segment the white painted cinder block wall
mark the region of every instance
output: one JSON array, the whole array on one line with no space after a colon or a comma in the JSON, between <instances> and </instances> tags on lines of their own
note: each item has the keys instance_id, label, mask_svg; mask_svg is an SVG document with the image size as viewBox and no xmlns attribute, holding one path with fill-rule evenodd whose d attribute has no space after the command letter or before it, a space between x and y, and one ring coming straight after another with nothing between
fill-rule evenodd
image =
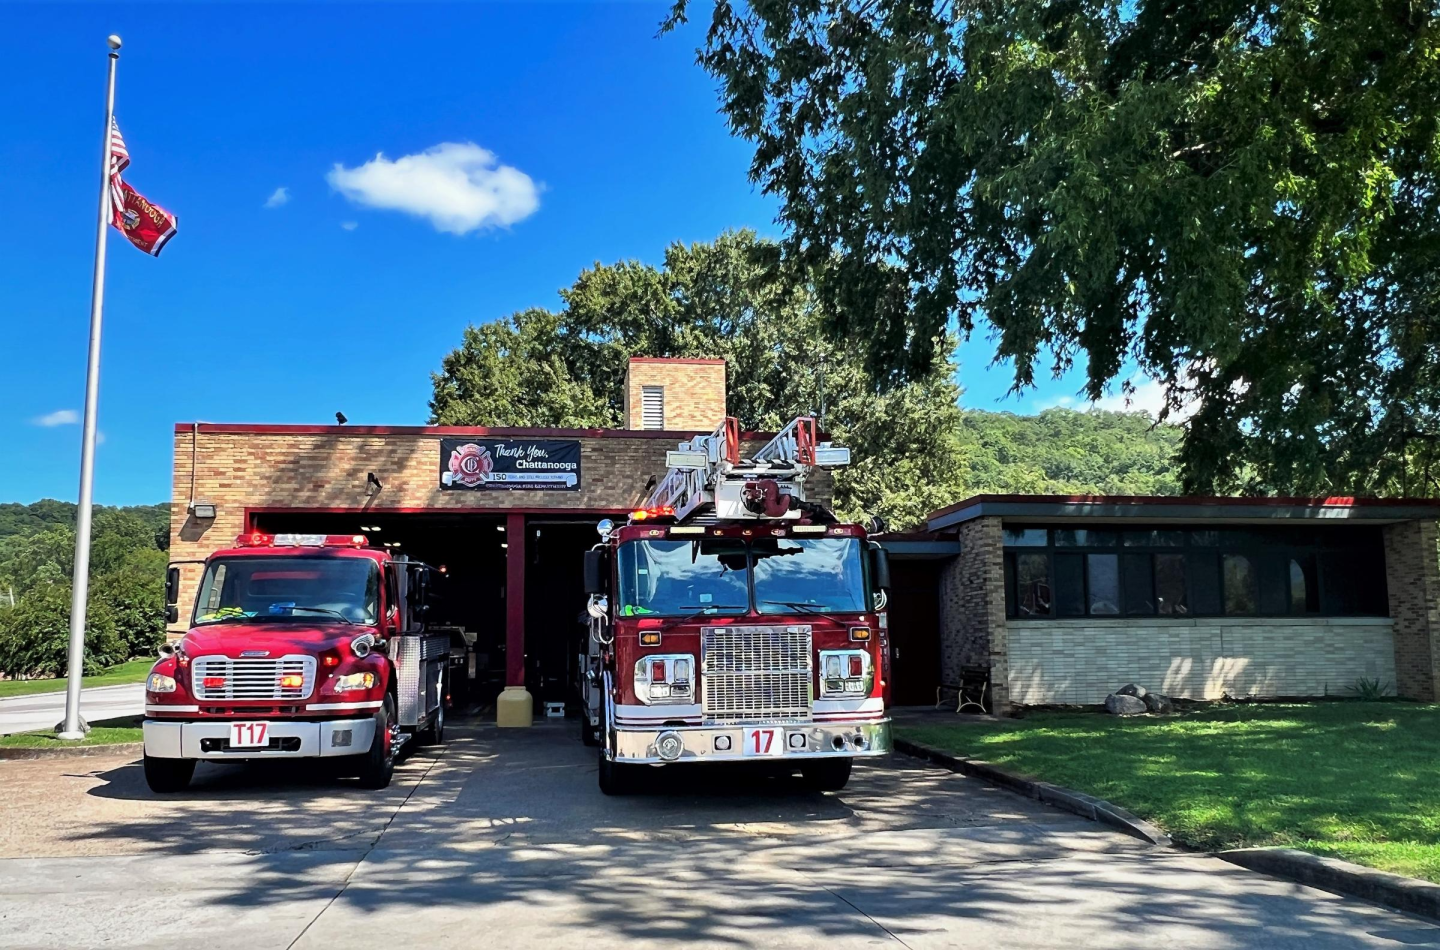
<instances>
[{"instance_id":1,"label":"white painted cinder block wall","mask_svg":"<svg viewBox=\"0 0 1440 950\"><path fill-rule=\"evenodd\" d=\"M1006 621L1010 701L1019 705L1103 703L1109 693L1131 681L1175 697L1194 699L1293 697L1345 695L1361 679L1378 679L1394 692L1396 679L1394 637L1390 618L1240 619L1208 618L1166 621L1106 620Z\"/></svg>"}]
</instances>

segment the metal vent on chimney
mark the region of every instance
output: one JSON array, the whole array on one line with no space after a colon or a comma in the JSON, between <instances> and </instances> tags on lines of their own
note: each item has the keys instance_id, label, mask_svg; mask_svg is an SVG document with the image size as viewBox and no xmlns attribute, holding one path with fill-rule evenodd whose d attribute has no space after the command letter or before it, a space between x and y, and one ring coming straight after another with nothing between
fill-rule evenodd
<instances>
[{"instance_id":1,"label":"metal vent on chimney","mask_svg":"<svg viewBox=\"0 0 1440 950\"><path fill-rule=\"evenodd\" d=\"M641 428L645 430L663 430L665 426L664 401L664 386L646 386L641 387Z\"/></svg>"}]
</instances>

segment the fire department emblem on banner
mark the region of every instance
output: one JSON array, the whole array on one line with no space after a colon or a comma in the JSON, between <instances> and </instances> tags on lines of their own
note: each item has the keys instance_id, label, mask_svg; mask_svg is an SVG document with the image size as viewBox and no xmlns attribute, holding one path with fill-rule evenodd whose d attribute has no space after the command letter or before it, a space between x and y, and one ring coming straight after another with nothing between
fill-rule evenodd
<instances>
[{"instance_id":1,"label":"fire department emblem on banner","mask_svg":"<svg viewBox=\"0 0 1440 950\"><path fill-rule=\"evenodd\" d=\"M454 484L469 488L473 488L487 481L494 467L493 459L487 449L471 442L455 448L450 454L448 480L449 484Z\"/></svg>"},{"instance_id":2,"label":"fire department emblem on banner","mask_svg":"<svg viewBox=\"0 0 1440 950\"><path fill-rule=\"evenodd\" d=\"M518 490L537 491L579 491L581 476L581 448L578 440L508 439L482 439L474 441L459 439L441 439L440 443L439 478L441 490L500 491Z\"/></svg>"}]
</instances>

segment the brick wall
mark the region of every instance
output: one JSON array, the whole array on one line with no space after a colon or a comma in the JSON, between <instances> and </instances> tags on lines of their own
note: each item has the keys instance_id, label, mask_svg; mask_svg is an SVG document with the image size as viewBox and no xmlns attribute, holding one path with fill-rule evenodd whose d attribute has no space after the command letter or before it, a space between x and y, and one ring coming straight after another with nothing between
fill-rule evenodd
<instances>
[{"instance_id":1,"label":"brick wall","mask_svg":"<svg viewBox=\"0 0 1440 950\"><path fill-rule=\"evenodd\" d=\"M1015 704L1099 704L1113 690L1132 681L1168 695L1191 699L1296 697L1344 695L1360 678L1377 679L1394 687L1396 680L1395 639L1390 618L1197 618L1165 621L1109 620L1010 621L1007 630L1010 696Z\"/></svg>"},{"instance_id":2,"label":"brick wall","mask_svg":"<svg viewBox=\"0 0 1440 950\"><path fill-rule=\"evenodd\" d=\"M245 529L245 508L423 509L497 511L513 508L628 509L643 501L649 477L663 475L666 450L675 448L682 434L581 436L581 482L579 491L441 491L439 482L440 432L370 434L333 426L322 432L211 432L202 424L197 434L189 427L178 427L174 437L171 560L201 559L233 542ZM828 473L818 471L807 486L807 496L828 505L833 501L833 480ZM194 498L217 505L217 518L202 523L188 517L193 454ZM183 590L189 599L199 584L200 565L182 565ZM384 488L372 494L366 483L367 473L374 472ZM187 619L190 601L182 599L180 616ZM743 451L754 451L762 442L745 443ZM505 438L500 430L491 430L494 438ZM553 438L571 438L561 431Z\"/></svg>"},{"instance_id":3,"label":"brick wall","mask_svg":"<svg viewBox=\"0 0 1440 950\"><path fill-rule=\"evenodd\" d=\"M724 360L677 360L650 358L632 358L628 365L624 407L625 429L641 429L641 391L643 386L661 386L664 391L664 429L713 432L726 416L726 369Z\"/></svg>"},{"instance_id":4,"label":"brick wall","mask_svg":"<svg viewBox=\"0 0 1440 950\"><path fill-rule=\"evenodd\" d=\"M940 589L942 682L954 684L960 682L962 666L988 666L991 671L991 694L994 711L1001 714L1008 712L1011 701L1008 690L1007 639L1003 579L1003 540L1000 519L980 518L960 524L958 536L963 551L941 570Z\"/></svg>"},{"instance_id":5,"label":"brick wall","mask_svg":"<svg viewBox=\"0 0 1440 950\"><path fill-rule=\"evenodd\" d=\"M1397 691L1400 696L1428 702L1440 701L1440 555L1437 551L1437 525L1433 520L1385 526L1384 538L1390 615L1394 622Z\"/></svg>"}]
</instances>

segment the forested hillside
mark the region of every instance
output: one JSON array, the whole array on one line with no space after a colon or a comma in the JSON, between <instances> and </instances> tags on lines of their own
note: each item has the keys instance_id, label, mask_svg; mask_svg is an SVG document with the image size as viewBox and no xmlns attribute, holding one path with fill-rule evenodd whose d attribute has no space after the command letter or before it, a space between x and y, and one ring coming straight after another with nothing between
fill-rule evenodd
<instances>
[{"instance_id":1,"label":"forested hillside","mask_svg":"<svg viewBox=\"0 0 1440 950\"><path fill-rule=\"evenodd\" d=\"M968 493L1145 494L1178 494L1181 486L1175 458L1184 431L1176 425L1156 425L1148 415L1138 412L1078 411L1055 408L1030 417L1011 413L965 410L961 426L961 441L967 450L963 481Z\"/></svg>"},{"instance_id":2,"label":"forested hillside","mask_svg":"<svg viewBox=\"0 0 1440 950\"><path fill-rule=\"evenodd\" d=\"M77 504L51 499L43 499L32 504L0 503L0 543L15 535L31 533L58 526L74 528ZM159 549L167 548L170 522L170 504L118 506L116 511L135 515L155 532ZM110 506L96 506L95 511L111 510Z\"/></svg>"}]
</instances>

